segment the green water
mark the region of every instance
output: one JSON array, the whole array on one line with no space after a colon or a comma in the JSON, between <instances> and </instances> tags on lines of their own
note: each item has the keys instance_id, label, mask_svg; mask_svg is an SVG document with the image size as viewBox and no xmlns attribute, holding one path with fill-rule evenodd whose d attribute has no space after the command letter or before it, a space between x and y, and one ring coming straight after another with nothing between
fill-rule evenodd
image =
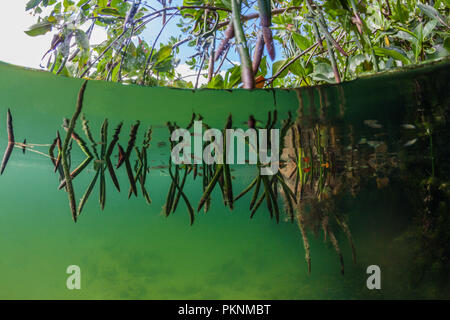
<instances>
[{"instance_id":1,"label":"green water","mask_svg":"<svg viewBox=\"0 0 450 320\"><path fill-rule=\"evenodd\" d=\"M0 298L7 299L334 299L380 298L450 298L449 284L431 272L419 282L411 281L415 268L411 247L399 239L413 224L420 209L413 200L417 180L408 180L409 168L416 162L428 167L428 140L421 135L402 129L400 125L417 120L418 97L415 82L422 85L421 93L426 96L432 108L449 109L448 63L444 63L403 73L360 80L337 87L331 86L302 92L307 115L323 104L327 107L320 120L323 125L336 127L343 146L348 144L350 128L356 145L361 139L383 141L387 146L389 155L397 160L396 167L383 173L389 176L389 186L378 189L374 178L361 179L354 197L347 187L339 194L338 210L345 216L356 246L357 262L353 265L350 247L344 234L336 233L344 258L345 275L341 275L338 257L329 240L325 243L321 231L316 236L308 230L311 249L312 273L308 275L302 238L297 224L282 218L278 225L263 205L251 220L248 206L251 194L236 202L233 212L224 206L219 190L214 190L210 211L197 213L193 226L189 226L189 219L184 203L169 217L164 217L163 208L171 181L166 168L157 167L167 165L169 146L157 143L169 141L166 121L175 121L182 127L188 125L192 112L201 113L211 127L223 128L227 114L232 113L235 127L242 127L250 114L265 122L268 110L278 109L279 119L285 119L289 110L296 116L299 105L298 93L292 90L260 91L188 91L164 88L145 88L92 81L88 83L83 111L90 122L95 139L100 140L100 127L105 117L109 119L109 140L118 121L125 121L120 144L126 147L130 125L140 119L142 128L138 135L139 142L150 124L154 130L148 155L151 168L147 178L147 187L153 202L147 205L141 195L127 199L127 177L124 168L117 171L122 193L116 191L108 175L106 179L106 208L100 211L98 183L77 223L72 221L66 192L57 189L59 182L49 157L15 148L0 182ZM0 149L6 148L7 140L5 121L7 107L12 110L16 142L27 138L27 144L50 144L61 127L62 118L72 116L81 81L0 64ZM236 195L255 177L253 168L233 166L233 188ZM366 267L379 264L382 274L382 290L367 290ZM77 264L81 270L81 290L67 290L66 267ZM95 172L90 164L74 181L76 199L80 198ZM185 191L195 208L202 194L201 182L189 176ZM447 133L445 119L435 137L434 153L444 157L449 153L444 142L439 142L439 133ZM444 181L449 179L447 165L437 163L436 175ZM383 126L380 131L364 124L367 119L375 119ZM73 162L80 162L84 157L75 144ZM418 142L404 148L417 134ZM47 153L48 146L33 149ZM448 259L448 245L441 248ZM82 135L81 122L76 129Z\"/></svg>"}]
</instances>

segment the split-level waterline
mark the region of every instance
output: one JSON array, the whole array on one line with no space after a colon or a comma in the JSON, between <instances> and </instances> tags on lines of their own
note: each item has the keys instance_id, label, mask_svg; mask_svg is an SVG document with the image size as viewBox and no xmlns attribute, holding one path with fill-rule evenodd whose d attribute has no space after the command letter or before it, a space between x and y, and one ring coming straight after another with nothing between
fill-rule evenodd
<instances>
[{"instance_id":1,"label":"split-level waterline","mask_svg":"<svg viewBox=\"0 0 450 320\"><path fill-rule=\"evenodd\" d=\"M407 260L418 252L404 253L413 229L424 234L411 236L415 239L439 232L442 206L448 206L448 169L443 160L449 152L444 142L448 134L448 65L443 63L397 74L377 76L341 85L289 90L221 91L205 90L193 91L164 88L145 88L63 78L2 65L1 88L1 109L6 124L0 132L4 151L0 181L5 212L22 212L14 215L4 213L1 224L5 231L9 220L28 246L18 247L17 238L6 231L1 242L4 249L9 243L24 255L7 254L13 261L35 263L38 271L43 265L42 258L28 254L34 246L32 239L41 234L41 249L61 252L61 257L46 258L59 264L84 261L90 279L83 297L98 297L104 289L112 285L101 272L111 275L119 289L110 291L111 298L119 296L125 291L130 298L142 293L146 297L234 297L239 293L244 298L354 297L389 296L396 297L439 296L435 274L428 280L426 266ZM388 273L384 279L393 281L400 273L409 286L388 284L385 293L365 291L365 267L374 264L385 265ZM52 285L33 280L39 290L34 293L19 289L17 296L66 296L51 274L44 276ZM232 150L238 153L244 140L245 157L227 157L227 130L254 130L256 136L235 141ZM3 272L16 274L7 281L6 288L15 288L11 279L19 279L18 271L0 265ZM429 243L437 253L446 250L444 241ZM187 131L193 144L188 147L179 143ZM426 273L411 283L406 274ZM174 148L186 161L174 162ZM88 255L90 248L97 248L98 259ZM212 147L220 135L222 149ZM134 252L132 260L123 255L126 250ZM139 272L131 272L131 264L139 265ZM266 156L260 158L261 141ZM401 271L410 261L410 271ZM264 172L275 163L276 170ZM272 290L264 289L266 282L271 284Z\"/></svg>"}]
</instances>

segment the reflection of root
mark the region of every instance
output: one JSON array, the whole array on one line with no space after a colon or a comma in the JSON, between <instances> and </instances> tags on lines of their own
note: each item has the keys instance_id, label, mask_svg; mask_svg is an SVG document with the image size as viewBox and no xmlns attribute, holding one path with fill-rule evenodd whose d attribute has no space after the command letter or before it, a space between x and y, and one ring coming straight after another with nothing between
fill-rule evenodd
<instances>
[{"instance_id":1,"label":"reflection of root","mask_svg":"<svg viewBox=\"0 0 450 320\"><path fill-rule=\"evenodd\" d=\"M304 217L301 211L300 204L297 209L297 222L302 235L303 243L305 251L305 259L307 263L308 267L308 274L311 274L311 265L310 250L309 241L307 237L306 230L304 226Z\"/></svg>"},{"instance_id":2,"label":"reflection of root","mask_svg":"<svg viewBox=\"0 0 450 320\"><path fill-rule=\"evenodd\" d=\"M352 255L353 263L356 264L356 253L352 237L350 230L348 226L345 222L340 220L336 214L335 215L336 220L343 231L346 235L352 250Z\"/></svg>"},{"instance_id":3,"label":"reflection of root","mask_svg":"<svg viewBox=\"0 0 450 320\"><path fill-rule=\"evenodd\" d=\"M337 240L334 234L330 228L328 228L328 232L331 243L332 243L335 250L339 257L341 268L341 274L344 275L344 263L342 254Z\"/></svg>"},{"instance_id":4,"label":"reflection of root","mask_svg":"<svg viewBox=\"0 0 450 320\"><path fill-rule=\"evenodd\" d=\"M327 240L328 228L328 220L329 222L328 216L324 216L321 223L322 223L322 227L324 234L324 242L328 241Z\"/></svg>"}]
</instances>

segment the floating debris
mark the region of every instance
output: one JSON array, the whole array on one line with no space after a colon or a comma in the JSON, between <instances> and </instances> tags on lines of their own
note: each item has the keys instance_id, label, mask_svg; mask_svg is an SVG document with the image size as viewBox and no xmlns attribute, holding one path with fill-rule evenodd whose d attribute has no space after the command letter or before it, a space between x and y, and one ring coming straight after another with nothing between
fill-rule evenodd
<instances>
[{"instance_id":1,"label":"floating debris","mask_svg":"<svg viewBox=\"0 0 450 320\"><path fill-rule=\"evenodd\" d=\"M383 126L380 124L379 124L377 120L364 120L364 124L369 127L372 128L377 129L381 129Z\"/></svg>"},{"instance_id":2,"label":"floating debris","mask_svg":"<svg viewBox=\"0 0 450 320\"><path fill-rule=\"evenodd\" d=\"M387 177L377 177L376 180L377 187L378 189L382 189L388 186L389 184L389 178Z\"/></svg>"},{"instance_id":3,"label":"floating debris","mask_svg":"<svg viewBox=\"0 0 450 320\"><path fill-rule=\"evenodd\" d=\"M163 170L161 169L166 169L170 166L166 165L156 165L158 166L153 166L149 168L152 169L158 169Z\"/></svg>"},{"instance_id":4,"label":"floating debris","mask_svg":"<svg viewBox=\"0 0 450 320\"><path fill-rule=\"evenodd\" d=\"M373 148L376 148L381 145L379 144L382 142L378 141L367 141L367 145L368 145Z\"/></svg>"},{"instance_id":5,"label":"floating debris","mask_svg":"<svg viewBox=\"0 0 450 320\"><path fill-rule=\"evenodd\" d=\"M412 129L416 129L416 127L414 125L410 124L402 124L401 127L405 129L412 130Z\"/></svg>"},{"instance_id":6,"label":"floating debris","mask_svg":"<svg viewBox=\"0 0 450 320\"><path fill-rule=\"evenodd\" d=\"M416 143L418 139L417 138L413 138L415 139L410 140L404 144L404 147L407 147L411 146Z\"/></svg>"}]
</instances>

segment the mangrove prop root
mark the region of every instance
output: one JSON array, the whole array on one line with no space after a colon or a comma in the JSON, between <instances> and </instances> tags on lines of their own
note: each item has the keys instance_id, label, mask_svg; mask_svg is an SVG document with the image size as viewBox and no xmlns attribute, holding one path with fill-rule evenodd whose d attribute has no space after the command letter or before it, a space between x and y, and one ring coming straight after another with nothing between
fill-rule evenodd
<instances>
[{"instance_id":1,"label":"mangrove prop root","mask_svg":"<svg viewBox=\"0 0 450 320\"><path fill-rule=\"evenodd\" d=\"M75 223L77 220L77 211L74 191L72 183L72 179L70 173L67 160L67 149L78 118L81 112L83 104L84 94L86 87L88 81L86 79L83 83L79 92L77 102L75 113L74 113L70 122L64 142L62 146L61 152L61 156L64 175L66 183L66 189L68 194L70 209L71 207L72 217Z\"/></svg>"},{"instance_id":2,"label":"mangrove prop root","mask_svg":"<svg viewBox=\"0 0 450 320\"><path fill-rule=\"evenodd\" d=\"M86 168L91 161L92 161L93 157L92 153L90 152L83 139L74 131L73 131L71 135L74 140L76 141L80 148L86 156L86 159L76 168L72 171L70 175L72 180ZM66 179L64 179L59 186L58 189L62 189L66 184ZM67 152L68 157L70 154L70 152ZM62 153L61 156L62 158Z\"/></svg>"},{"instance_id":3,"label":"mangrove prop root","mask_svg":"<svg viewBox=\"0 0 450 320\"><path fill-rule=\"evenodd\" d=\"M94 141L89 125L89 121L85 118L84 114L81 115L82 121L82 127L85 134L88 139L91 143L91 146L97 158L98 158L97 145L98 144Z\"/></svg>"},{"instance_id":4,"label":"mangrove prop root","mask_svg":"<svg viewBox=\"0 0 450 320\"><path fill-rule=\"evenodd\" d=\"M129 179L130 185L135 196L137 196L137 190L135 181L133 175L131 166L130 161L129 159L132 151L135 144L137 132L139 127L140 123L138 120L132 127L130 133L130 135L124 161L125 163L127 174Z\"/></svg>"},{"instance_id":5,"label":"mangrove prop root","mask_svg":"<svg viewBox=\"0 0 450 320\"><path fill-rule=\"evenodd\" d=\"M335 213L335 216L336 220L343 231L346 235L348 240L351 247L352 253L352 259L354 264L356 264L356 252L352 236L350 230L350 229L346 223L346 222L338 218L338 217Z\"/></svg>"},{"instance_id":6,"label":"mangrove prop root","mask_svg":"<svg viewBox=\"0 0 450 320\"><path fill-rule=\"evenodd\" d=\"M214 176L209 184L206 189L200 200L197 210L198 211L200 211L204 204L207 199L209 199L209 197L214 187L218 181L221 176L222 176L223 166L222 164L219 164L214 175Z\"/></svg>"},{"instance_id":7,"label":"mangrove prop root","mask_svg":"<svg viewBox=\"0 0 450 320\"><path fill-rule=\"evenodd\" d=\"M258 196L261 182L261 178L259 174L256 183L255 189L253 193L249 208L251 211L253 207L254 206Z\"/></svg>"},{"instance_id":8,"label":"mangrove prop root","mask_svg":"<svg viewBox=\"0 0 450 320\"><path fill-rule=\"evenodd\" d=\"M61 153L58 151L58 155L56 160L55 163L55 172L62 166L60 165L61 159ZM62 149L62 144L60 135L58 130L57 132L56 144L58 148L59 151L60 150Z\"/></svg>"},{"instance_id":9,"label":"mangrove prop root","mask_svg":"<svg viewBox=\"0 0 450 320\"><path fill-rule=\"evenodd\" d=\"M305 251L305 259L307 263L308 270L308 274L311 274L311 266L310 247L309 242L304 224L304 217L301 211L302 210L300 205L298 205L297 208L297 222L302 236L303 244Z\"/></svg>"},{"instance_id":10,"label":"mangrove prop root","mask_svg":"<svg viewBox=\"0 0 450 320\"><path fill-rule=\"evenodd\" d=\"M8 140L8 144L6 149L4 153L3 159L1 164L0 175L3 174L11 154L14 148L15 141L14 136L12 118L11 113L9 108L8 107L7 116L7 124Z\"/></svg>"},{"instance_id":11,"label":"mangrove prop root","mask_svg":"<svg viewBox=\"0 0 450 320\"><path fill-rule=\"evenodd\" d=\"M229 23L224 33L224 38L219 45L217 50L214 56L216 61L218 60L224 51L227 46L228 48L229 42L234 36L234 30L233 23Z\"/></svg>"},{"instance_id":12,"label":"mangrove prop root","mask_svg":"<svg viewBox=\"0 0 450 320\"><path fill-rule=\"evenodd\" d=\"M188 167L186 167L184 173L181 183L179 186L178 190L179 190L174 202L173 207L173 212L175 212L178 205L179 200L184 186L186 181L187 175L189 170Z\"/></svg>"},{"instance_id":13,"label":"mangrove prop root","mask_svg":"<svg viewBox=\"0 0 450 320\"><path fill-rule=\"evenodd\" d=\"M254 50L252 65L252 67L254 75L256 75L259 69L264 49L264 40L262 32L259 32L257 38Z\"/></svg>"},{"instance_id":14,"label":"mangrove prop root","mask_svg":"<svg viewBox=\"0 0 450 320\"><path fill-rule=\"evenodd\" d=\"M227 157L227 152L226 141L224 144L225 151L223 154L224 157L223 160L224 187L224 193L226 202L231 210L233 209L233 196L231 176L230 168L228 164L226 163ZM227 122L224 131L225 133L227 129L231 129L232 125L232 118L231 114L227 117Z\"/></svg>"},{"instance_id":15,"label":"mangrove prop root","mask_svg":"<svg viewBox=\"0 0 450 320\"><path fill-rule=\"evenodd\" d=\"M328 233L330 240L334 247L336 252L338 255L340 263L341 269L341 274L344 275L344 263L342 254L337 240L333 232L328 227Z\"/></svg>"},{"instance_id":16,"label":"mangrove prop root","mask_svg":"<svg viewBox=\"0 0 450 320\"><path fill-rule=\"evenodd\" d=\"M235 196L234 201L237 201L239 199L252 189L255 184L257 183L258 177L254 178L252 182L236 197Z\"/></svg>"},{"instance_id":17,"label":"mangrove prop root","mask_svg":"<svg viewBox=\"0 0 450 320\"><path fill-rule=\"evenodd\" d=\"M97 170L95 175L81 199L78 206L77 213L78 217L80 215L84 207L84 206L88 199L92 191L99 176L99 170Z\"/></svg>"},{"instance_id":18,"label":"mangrove prop root","mask_svg":"<svg viewBox=\"0 0 450 320\"><path fill-rule=\"evenodd\" d=\"M116 169L119 169L124 162L125 158L125 152L123 148L119 143L118 145L118 161L116 167Z\"/></svg>"},{"instance_id":19,"label":"mangrove prop root","mask_svg":"<svg viewBox=\"0 0 450 320\"><path fill-rule=\"evenodd\" d=\"M100 191L99 200L101 207L103 211L105 206L106 200L106 193L105 172L105 168L104 161L106 154L107 137L108 125L108 121L106 118L101 128L101 143L100 164Z\"/></svg>"},{"instance_id":20,"label":"mangrove prop root","mask_svg":"<svg viewBox=\"0 0 450 320\"><path fill-rule=\"evenodd\" d=\"M120 186L117 177L115 173L114 168L111 162L111 156L115 146L117 144L123 123L124 122L120 122L116 128L112 139L108 147L105 157L106 164L112 180L117 190L120 192Z\"/></svg>"},{"instance_id":21,"label":"mangrove prop root","mask_svg":"<svg viewBox=\"0 0 450 320\"><path fill-rule=\"evenodd\" d=\"M172 182L178 190L181 195L181 196L185 202L186 206L187 206L190 219L190 225L192 226L194 222L195 214L194 215L194 210L191 205L187 197L184 193L180 187L178 183L175 179L172 173L171 167L169 165L169 174L172 180Z\"/></svg>"}]
</instances>

